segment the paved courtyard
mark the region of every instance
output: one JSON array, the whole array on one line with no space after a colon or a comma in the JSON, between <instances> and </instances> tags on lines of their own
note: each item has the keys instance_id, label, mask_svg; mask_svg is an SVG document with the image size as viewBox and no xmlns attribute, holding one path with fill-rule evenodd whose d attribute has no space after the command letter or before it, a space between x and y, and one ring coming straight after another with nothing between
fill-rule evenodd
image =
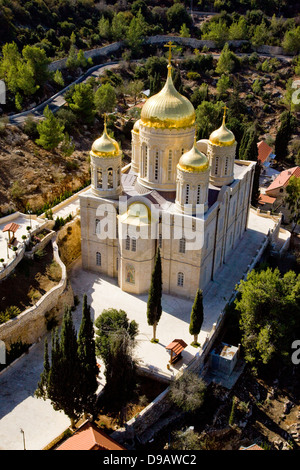
<instances>
[{"instance_id":1,"label":"paved courtyard","mask_svg":"<svg viewBox=\"0 0 300 470\"><path fill-rule=\"evenodd\" d=\"M12 222L20 226L15 233L15 238L19 244L23 244L22 236L24 235L28 236L27 226L31 226L33 231L34 230L45 222L39 218L31 217L21 214L14 218L10 221L6 221L5 223L0 223L0 258L3 258L6 263L10 261L15 257L11 249L8 249L8 232L2 232L5 226Z\"/></svg>"},{"instance_id":2,"label":"paved courtyard","mask_svg":"<svg viewBox=\"0 0 300 470\"><path fill-rule=\"evenodd\" d=\"M81 269L80 259L73 266L70 272L70 279L74 292L82 301L82 295L86 293L92 308L92 313L96 318L105 308L112 307L125 310L130 319L135 319L139 325L139 332L136 353L142 365L162 374L174 374L188 363L198 351L190 345L192 338L188 330L192 301L168 295L163 296L163 312L157 330L158 344L151 344L152 327L147 324L146 313L147 295L136 296L120 291L115 281ZM23 450L23 436L19 430L24 429L26 449L38 450L44 447L69 426L69 420L63 413L54 411L49 401L39 400L33 396L43 368L43 341L33 347L32 351L26 355L13 367L0 376L0 450ZM240 279L247 269L249 263L260 247L269 229L274 228L275 224L271 219L260 217L252 210L249 217L249 227L230 259L222 268L205 293L204 300L205 319L198 339L202 344ZM182 338L188 345L183 354L182 360L168 371L167 364L169 357L165 347L175 338ZM81 302L74 312L74 321L78 330L81 318ZM102 372L100 378L100 387L104 385Z\"/></svg>"}]
</instances>

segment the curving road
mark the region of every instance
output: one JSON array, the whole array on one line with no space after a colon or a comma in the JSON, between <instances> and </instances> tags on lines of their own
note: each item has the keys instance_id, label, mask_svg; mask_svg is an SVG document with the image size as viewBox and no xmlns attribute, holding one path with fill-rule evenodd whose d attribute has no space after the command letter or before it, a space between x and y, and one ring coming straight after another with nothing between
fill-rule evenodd
<instances>
[{"instance_id":1,"label":"curving road","mask_svg":"<svg viewBox=\"0 0 300 470\"><path fill-rule=\"evenodd\" d=\"M10 123L18 125L23 123L28 115L32 115L38 118L42 118L44 109L48 105L52 112L55 112L65 104L64 95L71 86L85 81L91 77L97 77L103 73L107 69L115 68L119 63L119 61L111 61L104 64L94 66L89 69L75 81L39 105L29 110L13 115L9 117ZM201 40L195 40L192 38L184 38L173 36L156 36L145 39L145 43L157 44L172 41L179 42L183 45L191 46L191 41L201 42ZM283 61L290 62L294 57L278 54L258 53L259 56L265 58L275 57ZM236 53L236 55L240 57L245 56L250 56L253 51L248 53ZM211 53L215 59L219 58L220 53ZM108 47L106 46L100 49L105 49Z\"/></svg>"},{"instance_id":2,"label":"curving road","mask_svg":"<svg viewBox=\"0 0 300 470\"><path fill-rule=\"evenodd\" d=\"M97 77L103 74L106 69L110 69L116 67L119 62L115 61L113 62L109 62L105 64L93 66L76 80L60 91L39 105L26 111L13 115L9 117L10 123L18 125L23 123L28 115L31 115L37 118L42 118L44 109L48 105L51 111L54 113L60 108L65 105L66 102L64 98L64 95L69 88L73 85L84 82L91 77Z\"/></svg>"}]
</instances>

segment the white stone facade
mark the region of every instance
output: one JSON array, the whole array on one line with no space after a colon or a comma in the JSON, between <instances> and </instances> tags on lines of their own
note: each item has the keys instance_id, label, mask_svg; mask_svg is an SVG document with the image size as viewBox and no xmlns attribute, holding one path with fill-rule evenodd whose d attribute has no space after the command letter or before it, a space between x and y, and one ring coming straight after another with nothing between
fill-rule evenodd
<instances>
[{"instance_id":1,"label":"white stone facade","mask_svg":"<svg viewBox=\"0 0 300 470\"><path fill-rule=\"evenodd\" d=\"M206 150L210 163L209 171L197 173L182 172L176 168L183 149L188 150L193 146L195 128L176 131L153 129L139 125L139 132L133 131L134 158L132 168L121 176L121 185L115 185L111 198L107 192L102 196L94 187L80 196L82 251L83 268L105 274L118 280L118 284L122 290L137 294L148 292L157 246L161 251L163 282L163 289L165 293L194 298L197 288L205 289L208 283L229 257L246 230L255 162L234 160L235 145L216 148L207 141L198 141L197 146L202 151ZM183 212L185 203L183 187L190 183L191 193L190 205L197 203L197 187L201 185L200 213ZM149 220L142 220L139 213L132 217L127 217L128 212L122 208L124 203L129 207L133 203L139 203L141 208L146 206L149 210ZM216 155L220 158L220 169L218 184L229 179L227 184L217 185L212 184L216 175L212 175L212 164ZM171 182L167 179L169 151L172 151L172 173ZM144 171L143 148L146 144L149 150L146 175ZM156 148L159 152L159 174L156 180ZM119 168L119 159L115 158L115 170ZM230 163L224 175L226 157ZM112 162L105 161L106 166Z\"/></svg>"}]
</instances>

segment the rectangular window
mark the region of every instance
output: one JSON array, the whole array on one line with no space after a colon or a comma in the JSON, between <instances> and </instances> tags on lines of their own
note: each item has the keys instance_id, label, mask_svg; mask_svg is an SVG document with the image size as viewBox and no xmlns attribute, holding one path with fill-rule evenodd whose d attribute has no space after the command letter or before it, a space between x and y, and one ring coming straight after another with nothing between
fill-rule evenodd
<instances>
[{"instance_id":1,"label":"rectangular window","mask_svg":"<svg viewBox=\"0 0 300 470\"><path fill-rule=\"evenodd\" d=\"M101 266L101 254L102 253L98 252L96 254L96 264L97 266Z\"/></svg>"}]
</instances>

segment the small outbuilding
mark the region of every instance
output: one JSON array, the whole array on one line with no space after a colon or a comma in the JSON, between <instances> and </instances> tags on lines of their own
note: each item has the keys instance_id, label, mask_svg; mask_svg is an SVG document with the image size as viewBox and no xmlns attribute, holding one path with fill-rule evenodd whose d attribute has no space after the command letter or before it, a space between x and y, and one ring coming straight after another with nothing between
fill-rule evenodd
<instances>
[{"instance_id":1,"label":"small outbuilding","mask_svg":"<svg viewBox=\"0 0 300 470\"><path fill-rule=\"evenodd\" d=\"M181 339L174 339L167 347L166 345L166 350L168 350L170 354L170 359L169 363L172 364L181 358L181 354L183 350L187 347L187 344Z\"/></svg>"},{"instance_id":2,"label":"small outbuilding","mask_svg":"<svg viewBox=\"0 0 300 470\"><path fill-rule=\"evenodd\" d=\"M220 372L226 375L230 375L232 372L237 362L239 355L239 351L240 347L233 346L226 343L221 342L214 348L210 354L210 360L211 368L216 371Z\"/></svg>"},{"instance_id":3,"label":"small outbuilding","mask_svg":"<svg viewBox=\"0 0 300 470\"><path fill-rule=\"evenodd\" d=\"M2 231L4 232L8 232L8 241L9 245L12 245L14 243L15 239L15 234L16 232L20 227L21 226L15 223L9 223L4 227Z\"/></svg>"}]
</instances>

